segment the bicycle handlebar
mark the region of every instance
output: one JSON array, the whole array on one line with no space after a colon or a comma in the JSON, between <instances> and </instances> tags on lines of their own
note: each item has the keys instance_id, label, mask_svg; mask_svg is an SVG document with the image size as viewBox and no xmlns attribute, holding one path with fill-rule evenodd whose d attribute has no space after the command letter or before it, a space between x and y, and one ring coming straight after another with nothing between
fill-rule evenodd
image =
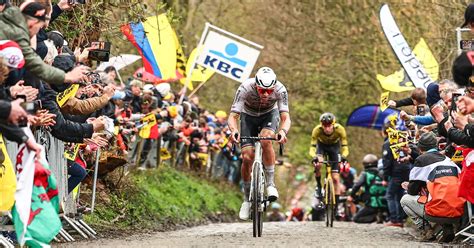
<instances>
[{"instance_id":1,"label":"bicycle handlebar","mask_svg":"<svg viewBox=\"0 0 474 248\"><path fill-rule=\"evenodd\" d=\"M277 141L278 140L281 138L280 134L277 134L277 138L273 137L269 137L253 136L242 136L240 137L240 141L241 141L245 139L249 139L254 141L267 140ZM279 152L280 156L283 156L284 144L279 144ZM232 152L234 155L235 151L235 143L233 143L232 146ZM236 136L235 138L237 138Z\"/></svg>"}]
</instances>

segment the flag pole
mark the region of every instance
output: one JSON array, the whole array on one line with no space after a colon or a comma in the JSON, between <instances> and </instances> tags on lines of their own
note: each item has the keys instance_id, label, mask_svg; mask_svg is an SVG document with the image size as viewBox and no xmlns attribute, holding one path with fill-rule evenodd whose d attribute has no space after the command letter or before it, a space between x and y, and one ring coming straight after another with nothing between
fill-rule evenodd
<instances>
[{"instance_id":1,"label":"flag pole","mask_svg":"<svg viewBox=\"0 0 474 248\"><path fill-rule=\"evenodd\" d=\"M196 66L196 61L199 60L200 54L197 54L194 59L191 67L189 73L187 73L184 88L182 91L182 94L178 103L178 105L181 105L184 99L188 87L191 82L192 76L192 74ZM199 42L197 48L198 46L198 48L202 46L205 37L208 32L210 25L210 23L206 22L205 27L202 34Z\"/></svg>"},{"instance_id":2,"label":"flag pole","mask_svg":"<svg viewBox=\"0 0 474 248\"><path fill-rule=\"evenodd\" d=\"M210 81L208 80L202 82L187 96L189 97L193 96L207 81Z\"/></svg>"}]
</instances>

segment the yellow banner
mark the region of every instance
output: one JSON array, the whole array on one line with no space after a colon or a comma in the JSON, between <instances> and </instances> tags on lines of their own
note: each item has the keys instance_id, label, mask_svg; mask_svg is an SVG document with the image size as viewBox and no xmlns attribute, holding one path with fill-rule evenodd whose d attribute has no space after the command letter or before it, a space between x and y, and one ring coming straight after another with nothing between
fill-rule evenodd
<instances>
[{"instance_id":1,"label":"yellow banner","mask_svg":"<svg viewBox=\"0 0 474 248\"><path fill-rule=\"evenodd\" d=\"M14 196L16 189L16 177L13 166L7 152L4 140L2 134L0 134L0 211L9 211L13 207L14 201Z\"/></svg>"},{"instance_id":2,"label":"yellow banner","mask_svg":"<svg viewBox=\"0 0 474 248\"><path fill-rule=\"evenodd\" d=\"M403 68L387 76L384 76L378 73L376 77L380 83L383 88L388 91L395 92L400 92L409 91L415 89L415 87L405 72ZM423 66L430 77L433 81L439 80L439 65L436 59L423 38L422 37L415 47L413 51L415 56Z\"/></svg>"},{"instance_id":3,"label":"yellow banner","mask_svg":"<svg viewBox=\"0 0 474 248\"><path fill-rule=\"evenodd\" d=\"M66 149L64 152L64 156L66 159L74 161L76 157L79 150L81 144L75 144L73 148L74 149Z\"/></svg>"},{"instance_id":4,"label":"yellow banner","mask_svg":"<svg viewBox=\"0 0 474 248\"><path fill-rule=\"evenodd\" d=\"M173 29L173 35L175 43L176 49L176 55L177 59L176 64L176 68L177 72L183 76L184 79L186 76L186 57L181 46L178 38L175 31ZM192 88L192 83L191 86Z\"/></svg>"},{"instance_id":5,"label":"yellow banner","mask_svg":"<svg viewBox=\"0 0 474 248\"><path fill-rule=\"evenodd\" d=\"M60 92L57 96L56 100L60 108L61 107L68 101L66 100L70 99L71 97L75 97L75 96L79 88L79 84L73 84L73 85L68 87L67 89L62 92Z\"/></svg>"},{"instance_id":6,"label":"yellow banner","mask_svg":"<svg viewBox=\"0 0 474 248\"><path fill-rule=\"evenodd\" d=\"M191 78L191 82L189 87L187 87L191 90L193 90L192 81L198 82L205 82L213 75L215 71L212 70L204 67L200 65L196 64L196 68L193 71ZM193 61L202 49L195 48L191 53L188 59L186 67L186 76L190 73ZM185 85L186 79L187 78L182 78L180 82Z\"/></svg>"},{"instance_id":7,"label":"yellow banner","mask_svg":"<svg viewBox=\"0 0 474 248\"><path fill-rule=\"evenodd\" d=\"M151 128L155 125L157 124L156 118L155 114L151 113L143 117L141 120L144 125L141 129L140 128L139 135L140 137L145 139L150 137Z\"/></svg>"},{"instance_id":8,"label":"yellow banner","mask_svg":"<svg viewBox=\"0 0 474 248\"><path fill-rule=\"evenodd\" d=\"M163 148L160 149L160 156L161 160L169 160L171 158L171 154L170 153L167 149L163 147Z\"/></svg>"},{"instance_id":9,"label":"yellow banner","mask_svg":"<svg viewBox=\"0 0 474 248\"><path fill-rule=\"evenodd\" d=\"M451 158L452 161L456 163L459 163L463 161L464 159L464 157L462 153L462 150L457 150Z\"/></svg>"},{"instance_id":10,"label":"yellow banner","mask_svg":"<svg viewBox=\"0 0 474 248\"><path fill-rule=\"evenodd\" d=\"M381 94L380 101L380 107L382 112L386 110L388 108L389 94L391 92L384 92Z\"/></svg>"}]
</instances>

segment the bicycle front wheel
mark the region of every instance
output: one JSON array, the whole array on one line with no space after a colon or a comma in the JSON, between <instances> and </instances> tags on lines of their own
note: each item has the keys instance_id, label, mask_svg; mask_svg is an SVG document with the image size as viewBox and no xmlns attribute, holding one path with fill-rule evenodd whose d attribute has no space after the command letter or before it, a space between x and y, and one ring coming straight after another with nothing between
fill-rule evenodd
<instances>
[{"instance_id":1,"label":"bicycle front wheel","mask_svg":"<svg viewBox=\"0 0 474 248\"><path fill-rule=\"evenodd\" d=\"M260 185L260 176L259 178L260 172L260 167L258 166L254 166L253 171L253 179L252 184L253 190L252 194L253 194L252 200L252 204L253 226L253 237L260 237L261 235L262 222L261 217L262 217L260 211L259 213L260 191L259 193Z\"/></svg>"},{"instance_id":2,"label":"bicycle front wheel","mask_svg":"<svg viewBox=\"0 0 474 248\"><path fill-rule=\"evenodd\" d=\"M335 202L334 195L334 187L332 179L327 179L325 187L325 192L326 196L325 197L326 227L333 227L333 223L335 215L335 207L334 200Z\"/></svg>"}]
</instances>

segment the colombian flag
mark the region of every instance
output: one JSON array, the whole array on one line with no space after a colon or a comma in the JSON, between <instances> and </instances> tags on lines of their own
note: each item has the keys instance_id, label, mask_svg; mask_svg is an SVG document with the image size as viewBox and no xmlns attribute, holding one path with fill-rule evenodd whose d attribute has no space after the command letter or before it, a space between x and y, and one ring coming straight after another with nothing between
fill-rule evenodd
<instances>
[{"instance_id":1,"label":"colombian flag","mask_svg":"<svg viewBox=\"0 0 474 248\"><path fill-rule=\"evenodd\" d=\"M143 64L146 71L165 81L171 81L181 79L184 75L183 66L186 62L182 49L175 32L172 28L165 14L160 14L160 15L147 18L145 21L138 23L130 23L122 26L121 31L134 46L135 46L142 58Z\"/></svg>"}]
</instances>

